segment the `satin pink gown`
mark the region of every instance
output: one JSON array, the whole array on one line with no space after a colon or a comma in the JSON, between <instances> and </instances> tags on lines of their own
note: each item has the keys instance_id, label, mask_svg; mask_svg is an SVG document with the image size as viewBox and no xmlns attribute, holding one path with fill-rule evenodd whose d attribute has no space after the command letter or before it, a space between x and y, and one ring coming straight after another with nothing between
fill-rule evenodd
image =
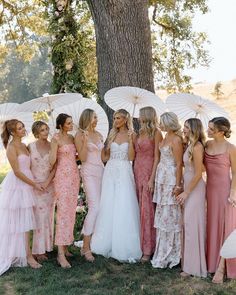
<instances>
[{"instance_id":1,"label":"satin pink gown","mask_svg":"<svg viewBox=\"0 0 236 295\"><path fill-rule=\"evenodd\" d=\"M25 233L36 228L36 224L35 220L34 211L36 204L36 200L32 186L27 184L16 177L13 171L10 171L5 178L1 186L0 201L0 276L12 266L22 267L27 266L26 242ZM33 176L30 169L30 156L22 154L17 157L20 171L26 175L29 179L33 180Z\"/></svg>"},{"instance_id":2,"label":"satin pink gown","mask_svg":"<svg viewBox=\"0 0 236 295\"><path fill-rule=\"evenodd\" d=\"M83 225L82 233L87 236L93 234L95 224L99 209L100 202L101 190L102 179L104 167L103 163L101 159L101 152L103 148L103 144L101 141L96 144L92 142L88 142L88 146L87 157L86 161L82 163L81 168L81 174L83 183L85 190L88 207L88 212Z\"/></svg>"},{"instance_id":3,"label":"satin pink gown","mask_svg":"<svg viewBox=\"0 0 236 295\"><path fill-rule=\"evenodd\" d=\"M136 185L137 194L139 205L140 210L141 232L141 248L144 255L152 255L155 249L156 233L154 226L155 206L153 202L153 193L148 192L148 182L150 178L152 171L154 159L154 151L155 145L154 140L146 138L142 139L138 138L135 144L135 150L136 154L134 164L134 173Z\"/></svg>"},{"instance_id":4,"label":"satin pink gown","mask_svg":"<svg viewBox=\"0 0 236 295\"><path fill-rule=\"evenodd\" d=\"M35 191L35 194L37 198L37 204L35 212L35 216L37 225L37 229L33 233L33 237L32 254L43 254L49 252L53 250L53 243L54 213L54 190L52 182L47 188L45 192ZM41 183L46 181L50 173L49 152L43 156L38 152L37 147L35 142L29 145L30 150L31 164L31 170L33 175L36 182Z\"/></svg>"},{"instance_id":5,"label":"satin pink gown","mask_svg":"<svg viewBox=\"0 0 236 295\"><path fill-rule=\"evenodd\" d=\"M184 239L183 256L182 267L183 271L189 274L200 277L207 277L206 256L205 252L206 238L206 186L204 180L201 178L193 190L189 195L185 202L184 207ZM183 157L184 163L184 187L186 188L191 181L194 175L194 169L193 162L189 160L189 147L185 152Z\"/></svg>"},{"instance_id":6,"label":"satin pink gown","mask_svg":"<svg viewBox=\"0 0 236 295\"><path fill-rule=\"evenodd\" d=\"M79 188L80 180L78 168L76 162L76 149L74 144L66 144L58 148L57 161L57 167L54 181L56 204L57 209L56 214L56 224L55 245L69 245L73 243L74 237L73 232L75 223L76 211L78 199Z\"/></svg>"},{"instance_id":7,"label":"satin pink gown","mask_svg":"<svg viewBox=\"0 0 236 295\"><path fill-rule=\"evenodd\" d=\"M205 152L205 163L207 175L207 251L207 262L208 272L213 273L216 271L220 260L220 250L225 240L236 227L236 208L233 208L228 201L230 190L231 181L230 174L230 166L231 168L229 153L227 152L215 155L211 155ZM226 267L227 277L235 279L236 277L236 259L226 259Z\"/></svg>"}]
</instances>

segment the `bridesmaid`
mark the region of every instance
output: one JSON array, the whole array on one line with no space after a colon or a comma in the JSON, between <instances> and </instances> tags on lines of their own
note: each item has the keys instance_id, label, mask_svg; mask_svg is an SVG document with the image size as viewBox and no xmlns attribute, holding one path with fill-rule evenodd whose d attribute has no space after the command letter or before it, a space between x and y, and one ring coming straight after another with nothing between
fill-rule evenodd
<instances>
[{"instance_id":1,"label":"bridesmaid","mask_svg":"<svg viewBox=\"0 0 236 295\"><path fill-rule=\"evenodd\" d=\"M37 183L33 180L33 176L30 170L30 159L28 151L25 145L21 141L25 134L26 133L24 125L20 120L12 119L3 123L3 130L1 136L3 144L6 149L6 154L12 169L5 178L2 184L2 190L0 194L0 214L1 218L0 227L0 235L1 239L0 246L0 276L12 266L22 267L27 266L27 264L33 268L38 268L42 266L34 259L30 248L29 237L29 231L35 228L35 223L34 210L36 203L33 188L39 191L44 191L42 185Z\"/></svg>"},{"instance_id":2,"label":"bridesmaid","mask_svg":"<svg viewBox=\"0 0 236 295\"><path fill-rule=\"evenodd\" d=\"M51 143L50 164L52 168L56 163L56 171L54 180L54 184L57 210L56 219L56 226L55 243L58 247L58 255L57 260L62 268L70 268L71 266L65 256L72 256L68 251L67 246L73 243L74 238L73 236L73 232L75 221L80 179L78 168L76 162L76 149L74 143L74 139L72 135L68 134L68 132L73 130L73 122L71 116L61 113L56 119L56 128L59 129L59 133L55 134Z\"/></svg>"},{"instance_id":3,"label":"bridesmaid","mask_svg":"<svg viewBox=\"0 0 236 295\"><path fill-rule=\"evenodd\" d=\"M33 234L33 240L32 253L36 256L38 261L47 260L46 252L49 252L53 250L53 226L54 222L53 218L54 214L54 193L53 189L52 180L55 174L55 168L50 172L49 154L50 150L50 143L48 140L49 129L48 125L44 122L40 121L35 121L32 126L32 132L37 140L29 145L28 149L29 148L31 160L31 167L32 173L36 182L41 184L45 190L43 193L38 191L35 192L37 199L37 204L35 212L37 227Z\"/></svg>"},{"instance_id":4,"label":"bridesmaid","mask_svg":"<svg viewBox=\"0 0 236 295\"><path fill-rule=\"evenodd\" d=\"M205 234L206 228L205 213L206 193L205 184L202 178L203 164L204 153L205 137L202 124L200 120L196 118L192 118L185 121L183 130L186 142L188 145L183 156L185 169L184 170L184 191L176 197L179 204L184 205L184 240L182 268L181 276L185 277L191 275L202 277L206 277L207 275L205 248Z\"/></svg>"},{"instance_id":5,"label":"bridesmaid","mask_svg":"<svg viewBox=\"0 0 236 295\"><path fill-rule=\"evenodd\" d=\"M161 155L159 164L158 164L156 173L154 195L154 201L156 204L155 220L154 225L157 229L156 248L151 262L153 267L158 268L166 268L167 266L172 267L179 264L181 256L181 242L182 220L181 207L177 204L176 197L181 191L182 171L183 147L182 139L180 131L181 127L179 124L177 116L171 112L166 112L160 116L160 126L161 130L166 132L165 138L164 138L159 147Z\"/></svg>"},{"instance_id":6,"label":"bridesmaid","mask_svg":"<svg viewBox=\"0 0 236 295\"><path fill-rule=\"evenodd\" d=\"M207 259L208 272L215 273L213 280L214 283L223 283L224 275L232 279L236 279L236 259L224 259L220 257L220 250L225 240L236 227L236 210L235 206L236 196L236 147L228 142L226 139L230 137L230 122L225 117L216 117L209 121L208 130L208 137L214 139L207 142L205 153L205 163L207 175ZM230 176L232 172L232 180Z\"/></svg>"},{"instance_id":7,"label":"bridesmaid","mask_svg":"<svg viewBox=\"0 0 236 295\"><path fill-rule=\"evenodd\" d=\"M102 136L96 129L98 119L96 114L93 110L89 109L85 109L82 113L80 117L79 126L80 129L77 133L75 137L75 143L79 156L80 160L82 161L81 172L83 183L85 189L88 206L88 213L85 219L83 227L82 232L84 236L83 241L83 247L81 250L81 254L84 255L86 260L90 262L94 262L94 257L91 252L90 247L90 243L91 237L93 233L96 220L99 208L101 191L101 186L104 167L103 163L101 159L101 154L103 147L103 140Z\"/></svg>"},{"instance_id":8,"label":"bridesmaid","mask_svg":"<svg viewBox=\"0 0 236 295\"><path fill-rule=\"evenodd\" d=\"M159 161L160 152L159 151L159 144L162 140L162 135L157 126L157 118L155 109L151 107L145 107L140 110L139 118L140 126L138 135L135 141L135 150L136 154L134 164L134 173L139 204L140 211L141 231L141 246L143 254L141 261L145 262L150 260L150 256L154 253L156 236L155 232L154 223L155 206L152 200L153 198L154 183L157 165Z\"/></svg>"}]
</instances>

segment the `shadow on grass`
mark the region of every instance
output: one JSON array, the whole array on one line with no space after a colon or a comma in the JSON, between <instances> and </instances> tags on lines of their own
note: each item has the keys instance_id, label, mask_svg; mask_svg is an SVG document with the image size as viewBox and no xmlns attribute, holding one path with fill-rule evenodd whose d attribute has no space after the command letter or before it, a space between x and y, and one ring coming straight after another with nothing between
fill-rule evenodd
<instances>
[{"instance_id":1,"label":"shadow on grass","mask_svg":"<svg viewBox=\"0 0 236 295\"><path fill-rule=\"evenodd\" d=\"M212 295L231 295L236 294L236 282L232 281L228 281L222 285L215 285L211 283L211 279L189 278L182 279L179 275L180 271L179 267L172 269L153 269L150 264L122 264L112 259L108 259L98 256L94 263L88 263L80 256L77 248L71 248L75 256L69 260L72 264L72 269L62 269L57 265L55 252L50 255L50 260L44 263L42 268L35 270L28 268L13 268L0 278L0 294L13 295L68 295L137 295L145 294L150 295L203 295L207 294ZM9 294L9 285L11 288Z\"/></svg>"}]
</instances>

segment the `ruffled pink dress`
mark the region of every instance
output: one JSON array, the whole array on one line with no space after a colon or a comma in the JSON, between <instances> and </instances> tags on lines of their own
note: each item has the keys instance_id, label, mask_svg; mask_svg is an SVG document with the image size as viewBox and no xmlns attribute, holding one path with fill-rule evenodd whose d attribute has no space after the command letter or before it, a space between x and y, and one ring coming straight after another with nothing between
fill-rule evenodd
<instances>
[{"instance_id":1,"label":"ruffled pink dress","mask_svg":"<svg viewBox=\"0 0 236 295\"><path fill-rule=\"evenodd\" d=\"M2 190L0 194L0 214L1 218L0 227L0 276L12 266L22 267L27 266L26 242L25 233L36 228L34 212L34 208L36 205L36 200L33 189L32 187L16 177L13 171L10 171L2 183ZM30 170L30 156L21 153L18 157L20 171L26 175L29 178L33 180L33 176Z\"/></svg>"},{"instance_id":2,"label":"ruffled pink dress","mask_svg":"<svg viewBox=\"0 0 236 295\"><path fill-rule=\"evenodd\" d=\"M78 201L78 197L80 180L78 167L76 163L76 149L74 144L66 144L58 148L57 161L57 167L54 182L57 212L56 210L56 226L55 245L69 245L73 243L74 237L73 232L75 223L76 211Z\"/></svg>"}]
</instances>

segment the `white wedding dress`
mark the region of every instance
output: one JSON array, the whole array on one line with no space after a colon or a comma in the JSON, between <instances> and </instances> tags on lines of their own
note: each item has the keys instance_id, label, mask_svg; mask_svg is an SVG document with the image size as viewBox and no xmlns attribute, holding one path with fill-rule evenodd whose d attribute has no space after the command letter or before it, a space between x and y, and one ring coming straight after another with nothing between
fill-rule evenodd
<instances>
[{"instance_id":1,"label":"white wedding dress","mask_svg":"<svg viewBox=\"0 0 236 295\"><path fill-rule=\"evenodd\" d=\"M140 229L139 210L132 167L130 162L128 159L128 144L127 142L120 144L113 142L110 149L110 158L105 167L103 176L101 198L99 213L96 221L94 233L92 234L91 247L92 252L107 257L112 257L123 262L134 262L140 259L142 254L140 244Z\"/></svg>"}]
</instances>

